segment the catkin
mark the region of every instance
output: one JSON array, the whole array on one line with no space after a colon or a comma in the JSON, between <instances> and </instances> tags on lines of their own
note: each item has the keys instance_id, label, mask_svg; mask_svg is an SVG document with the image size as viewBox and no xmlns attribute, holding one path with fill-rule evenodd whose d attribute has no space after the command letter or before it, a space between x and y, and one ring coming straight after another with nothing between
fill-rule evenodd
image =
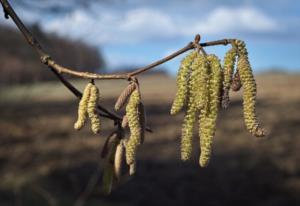
<instances>
[{"instance_id":1,"label":"catkin","mask_svg":"<svg viewBox=\"0 0 300 206\"><path fill-rule=\"evenodd\" d=\"M119 180L121 179L122 173L122 168L124 160L124 154L125 150L123 140L121 140L117 146L115 156L114 163L114 167L115 177Z\"/></svg>"},{"instance_id":2,"label":"catkin","mask_svg":"<svg viewBox=\"0 0 300 206\"><path fill-rule=\"evenodd\" d=\"M92 88L92 83L88 83L84 90L83 94L79 103L78 112L78 118L75 124L74 123L74 127L76 130L80 130L84 125L86 121L87 115L88 99L89 101L91 86Z\"/></svg>"},{"instance_id":3,"label":"catkin","mask_svg":"<svg viewBox=\"0 0 300 206\"><path fill-rule=\"evenodd\" d=\"M126 161L128 165L132 164L135 161L137 148L140 143L141 145L141 128L139 118L138 109L140 102L140 94L137 88L132 93L129 99L128 103L126 107L126 117L128 118L128 122L130 131L130 137L126 144Z\"/></svg>"},{"instance_id":4,"label":"catkin","mask_svg":"<svg viewBox=\"0 0 300 206\"><path fill-rule=\"evenodd\" d=\"M98 134L100 131L100 119L97 113L96 112L97 103L99 98L99 91L97 87L93 84L90 90L90 96L88 102L87 112L89 117L91 121L91 128L94 134Z\"/></svg>"},{"instance_id":5,"label":"catkin","mask_svg":"<svg viewBox=\"0 0 300 206\"><path fill-rule=\"evenodd\" d=\"M134 83L130 83L123 91L117 100L115 104L115 110L117 111L123 107L127 101L131 94L135 89L136 88L136 84Z\"/></svg>"},{"instance_id":6,"label":"catkin","mask_svg":"<svg viewBox=\"0 0 300 206\"><path fill-rule=\"evenodd\" d=\"M202 109L199 116L200 140L200 144L201 152L199 161L200 167L204 167L208 165L211 154L213 138L215 134L216 127L216 123L220 98L220 89L222 85L222 70L221 66L220 61L215 55L210 55L207 57L210 63L210 75L208 87L208 99L207 106Z\"/></svg>"},{"instance_id":7,"label":"catkin","mask_svg":"<svg viewBox=\"0 0 300 206\"><path fill-rule=\"evenodd\" d=\"M237 53L236 48L232 47L231 49L226 52L224 59L224 66L223 85L223 89L222 102L222 106L223 108L227 108L229 104L229 92L232 82L234 68L237 55Z\"/></svg>"},{"instance_id":8,"label":"catkin","mask_svg":"<svg viewBox=\"0 0 300 206\"><path fill-rule=\"evenodd\" d=\"M239 56L238 63L238 68L241 81L242 84L244 89L243 92L243 98L244 118L246 127L251 134L257 137L261 137L265 135L264 129L260 127L260 126L257 119L256 112L255 104L256 102L256 84L248 58L248 53L244 42L236 39L236 43L238 47Z\"/></svg>"},{"instance_id":9,"label":"catkin","mask_svg":"<svg viewBox=\"0 0 300 206\"><path fill-rule=\"evenodd\" d=\"M185 161L191 158L192 149L193 133L194 124L196 120L197 113L201 107L203 107L205 100L205 90L207 78L207 73L206 68L207 70L206 60L203 55L197 54L192 64L191 68L190 81L188 87L188 101L187 110L183 122L182 128L181 149L181 159Z\"/></svg>"},{"instance_id":10,"label":"catkin","mask_svg":"<svg viewBox=\"0 0 300 206\"><path fill-rule=\"evenodd\" d=\"M182 60L180 68L177 75L177 81L176 79L177 87L177 91L170 111L171 115L174 115L178 113L182 108L185 104L187 99L188 87L189 78L190 72L190 67L193 61L197 54L197 53L198 52L194 51L189 54Z\"/></svg>"}]
</instances>

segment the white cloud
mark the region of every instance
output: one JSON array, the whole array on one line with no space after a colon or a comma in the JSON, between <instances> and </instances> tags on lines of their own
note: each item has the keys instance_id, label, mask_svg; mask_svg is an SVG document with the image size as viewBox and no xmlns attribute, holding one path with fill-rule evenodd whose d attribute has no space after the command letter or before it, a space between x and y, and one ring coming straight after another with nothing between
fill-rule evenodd
<instances>
[{"instance_id":1,"label":"white cloud","mask_svg":"<svg viewBox=\"0 0 300 206\"><path fill-rule=\"evenodd\" d=\"M219 7L211 12L207 17L203 18L197 23L190 28L194 28L188 31L188 33L197 31L202 33L203 32L207 34L215 34L223 32L239 32L243 33L252 32L258 33L263 32L277 31L277 23L273 19L262 12L252 7L231 8L223 7Z\"/></svg>"},{"instance_id":2,"label":"white cloud","mask_svg":"<svg viewBox=\"0 0 300 206\"><path fill-rule=\"evenodd\" d=\"M253 33L258 34L268 32L276 31L278 26L276 21L262 12L252 7L242 7L238 8L218 7L210 12L205 16L197 16L197 14L191 14L191 16L187 16L180 14L172 15L164 12L158 9L144 8L131 9L123 11L103 10L97 14L91 13L87 10L77 9L61 18L53 19L49 20L45 25L46 30L58 32L63 35L68 35L75 38L84 38L100 44L111 43L117 43L140 42L144 40L156 38L161 39L191 36L197 33L213 35L223 33L244 33L242 34Z\"/></svg>"}]
</instances>

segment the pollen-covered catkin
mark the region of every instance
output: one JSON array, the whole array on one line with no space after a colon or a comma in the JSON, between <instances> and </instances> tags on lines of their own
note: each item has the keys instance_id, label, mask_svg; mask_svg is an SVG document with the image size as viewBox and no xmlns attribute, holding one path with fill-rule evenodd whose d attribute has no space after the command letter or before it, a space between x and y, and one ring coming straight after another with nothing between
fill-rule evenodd
<instances>
[{"instance_id":1,"label":"pollen-covered catkin","mask_svg":"<svg viewBox=\"0 0 300 206\"><path fill-rule=\"evenodd\" d=\"M182 108L185 104L187 99L188 87L189 78L190 74L190 67L193 61L197 54L197 53L198 52L194 51L189 54L182 60L180 68L177 75L177 79L176 81L177 87L177 91L170 111L171 115L174 115L178 113Z\"/></svg>"},{"instance_id":2,"label":"pollen-covered catkin","mask_svg":"<svg viewBox=\"0 0 300 206\"><path fill-rule=\"evenodd\" d=\"M224 59L224 67L223 86L222 106L223 108L227 108L229 104L229 92L232 82L234 68L236 60L237 54L236 48L232 47L231 49L226 52Z\"/></svg>"},{"instance_id":3,"label":"pollen-covered catkin","mask_svg":"<svg viewBox=\"0 0 300 206\"><path fill-rule=\"evenodd\" d=\"M194 126L199 108L203 107L205 101L205 97L207 76L207 65L205 57L203 55L197 54L191 66L190 81L188 85L188 101L187 110L183 122L182 128L181 147L181 159L185 161L191 158L192 151L193 131Z\"/></svg>"},{"instance_id":4,"label":"pollen-covered catkin","mask_svg":"<svg viewBox=\"0 0 300 206\"><path fill-rule=\"evenodd\" d=\"M201 111L199 116L200 140L200 144L201 152L199 162L200 166L203 167L207 166L209 162L212 148L213 138L215 134L217 117L220 100L220 89L222 85L222 69L219 58L214 55L210 55L207 57L210 63L210 75L208 88L209 88L208 98L209 100L206 108Z\"/></svg>"},{"instance_id":5,"label":"pollen-covered catkin","mask_svg":"<svg viewBox=\"0 0 300 206\"><path fill-rule=\"evenodd\" d=\"M141 128L139 118L138 109L141 98L138 89L135 89L132 93L129 99L128 103L126 107L126 117L128 118L128 122L130 131L130 137L126 144L126 161L128 165L132 164L135 161L137 148L140 143L141 145Z\"/></svg>"},{"instance_id":6,"label":"pollen-covered catkin","mask_svg":"<svg viewBox=\"0 0 300 206\"><path fill-rule=\"evenodd\" d=\"M117 111L123 107L127 101L131 94L135 89L136 88L136 84L134 83L130 83L123 91L117 100L115 104L115 110Z\"/></svg>"},{"instance_id":7,"label":"pollen-covered catkin","mask_svg":"<svg viewBox=\"0 0 300 206\"><path fill-rule=\"evenodd\" d=\"M93 84L90 90L90 96L88 102L88 107L87 109L88 115L91 121L91 128L94 134L98 134L100 131L100 119L97 113L96 112L97 103L99 98L99 91L97 87Z\"/></svg>"},{"instance_id":8,"label":"pollen-covered catkin","mask_svg":"<svg viewBox=\"0 0 300 206\"><path fill-rule=\"evenodd\" d=\"M250 63L248 59L248 53L244 42L239 40L235 41L238 47L239 58L238 59L238 68L241 81L242 84L244 89L243 90L243 99L244 117L245 123L248 130L251 134L257 137L261 137L265 135L265 132L263 128L261 128L258 122L256 114L256 110L255 106L256 100L256 83L254 78L253 75Z\"/></svg>"},{"instance_id":9,"label":"pollen-covered catkin","mask_svg":"<svg viewBox=\"0 0 300 206\"><path fill-rule=\"evenodd\" d=\"M92 84L90 83L88 83L84 90L83 94L79 103L78 112L78 118L75 124L74 123L74 127L76 130L80 130L84 125L86 121L87 116L87 112L88 102L90 95L90 90L92 86Z\"/></svg>"}]
</instances>

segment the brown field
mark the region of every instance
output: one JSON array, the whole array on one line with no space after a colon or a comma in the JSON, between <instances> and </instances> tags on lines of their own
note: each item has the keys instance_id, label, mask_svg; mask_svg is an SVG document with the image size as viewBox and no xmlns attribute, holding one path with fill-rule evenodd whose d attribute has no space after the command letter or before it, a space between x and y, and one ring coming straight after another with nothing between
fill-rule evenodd
<instances>
[{"instance_id":1,"label":"brown field","mask_svg":"<svg viewBox=\"0 0 300 206\"><path fill-rule=\"evenodd\" d=\"M154 77L149 76L141 78L143 96L148 115L148 121L155 133L147 134L145 144L140 148L136 176L116 187L111 195L107 197L100 194L100 179L85 205L204 205L262 205L266 206L287 205L300 205L300 75L268 73L257 76L258 90L257 112L269 135L264 139L256 139L245 130L242 114L242 103L240 93L233 95L230 109L220 112L212 159L208 167L204 169L198 166L198 137L195 132L194 160L186 163L180 162L180 133L183 114L174 117L169 115L169 110L175 91L175 83L173 79L161 76ZM0 205L55 205L59 206L72 205L86 186L90 178L102 174L97 169L97 165L102 161L99 156L105 138L114 126L108 121L104 121L101 136L94 136L87 127L79 132L72 130L76 117L77 101L64 87L57 83L46 83L28 86L3 88L0 91ZM117 96L126 84L126 82L104 81L98 84L102 92L103 105L111 108ZM84 86L83 82L75 82L80 88Z\"/></svg>"}]
</instances>

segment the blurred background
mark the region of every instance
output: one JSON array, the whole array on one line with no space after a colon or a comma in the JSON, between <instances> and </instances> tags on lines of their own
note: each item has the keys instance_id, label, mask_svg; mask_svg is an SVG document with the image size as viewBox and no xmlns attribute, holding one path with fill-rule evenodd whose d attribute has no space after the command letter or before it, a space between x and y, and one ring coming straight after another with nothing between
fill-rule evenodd
<instances>
[{"instance_id":1,"label":"blurred background","mask_svg":"<svg viewBox=\"0 0 300 206\"><path fill-rule=\"evenodd\" d=\"M183 114L170 117L169 111L176 89L175 76L183 55L140 77L141 88L149 124L155 132L147 134L145 143L139 150L136 176L116 187L110 196L103 196L100 191L101 173L97 167L104 164L99 155L105 138L112 130L113 123L103 119L102 134L95 137L87 127L79 132L73 130L73 124L77 117L77 100L58 82L50 71L40 63L37 56L26 43L13 23L4 19L4 13L0 11L0 205L75 205L141 205L300 205L300 73L300 2L289 0L268 0L218 1L192 0L188 1L172 0L161 1L133 0L10 0L12 6L51 56L60 64L80 70L107 73L128 71L150 63L186 45L199 32L203 42L226 38L239 38L247 42L251 62L256 76L258 89L257 112L262 123L269 133L267 138L257 140L246 131L243 120L241 92L231 94L232 101L229 109L221 111L219 116L212 160L206 169L198 167L198 137L196 129L193 160L186 163L180 161L180 137ZM126 85L127 81L96 81L102 94L102 104L111 110L117 97ZM210 53L216 53L221 59L229 47L217 46L206 49ZM77 201L89 182L95 183L84 202ZM87 82L76 79L69 79L81 90Z\"/></svg>"}]
</instances>

